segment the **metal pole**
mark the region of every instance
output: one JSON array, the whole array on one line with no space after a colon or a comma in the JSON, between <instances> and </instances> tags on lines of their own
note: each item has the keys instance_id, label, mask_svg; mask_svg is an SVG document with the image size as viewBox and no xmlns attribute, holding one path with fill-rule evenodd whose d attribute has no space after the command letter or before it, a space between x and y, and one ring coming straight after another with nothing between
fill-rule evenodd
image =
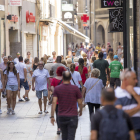
<instances>
[{"instance_id":1,"label":"metal pole","mask_svg":"<svg viewBox=\"0 0 140 140\"><path fill-rule=\"evenodd\" d=\"M0 18L0 64L1 62L1 16Z\"/></svg>"},{"instance_id":2,"label":"metal pole","mask_svg":"<svg viewBox=\"0 0 140 140\"><path fill-rule=\"evenodd\" d=\"M126 16L126 1L128 0L123 0L123 47L124 61L124 68L127 68L127 29Z\"/></svg>"},{"instance_id":3,"label":"metal pole","mask_svg":"<svg viewBox=\"0 0 140 140\"><path fill-rule=\"evenodd\" d=\"M95 0L94 1L94 45L96 48L96 28L95 15Z\"/></svg>"}]
</instances>

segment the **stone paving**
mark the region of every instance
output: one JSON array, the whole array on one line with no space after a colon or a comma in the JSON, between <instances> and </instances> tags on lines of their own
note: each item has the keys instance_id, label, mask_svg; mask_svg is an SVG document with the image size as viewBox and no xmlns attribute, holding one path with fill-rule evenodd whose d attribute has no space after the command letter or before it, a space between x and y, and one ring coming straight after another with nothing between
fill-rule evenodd
<instances>
[{"instance_id":1,"label":"stone paving","mask_svg":"<svg viewBox=\"0 0 140 140\"><path fill-rule=\"evenodd\" d=\"M39 108L38 105L37 99L35 95L35 92L31 91L30 92L30 101L28 102L17 102L15 110L16 114L14 115L7 115L7 109L6 100L2 98L2 109L3 113L4 114L0 115L0 140L61 140L61 134L59 137L56 133L57 130L56 123L54 127L50 122L50 112L51 106L47 106L49 113L47 114L38 115ZM84 110L83 109L83 114L80 118L79 116L79 122L75 140L89 140L90 138L90 123L88 109L86 106ZM21 91L21 95L23 95L24 91L23 88Z\"/></svg>"}]
</instances>

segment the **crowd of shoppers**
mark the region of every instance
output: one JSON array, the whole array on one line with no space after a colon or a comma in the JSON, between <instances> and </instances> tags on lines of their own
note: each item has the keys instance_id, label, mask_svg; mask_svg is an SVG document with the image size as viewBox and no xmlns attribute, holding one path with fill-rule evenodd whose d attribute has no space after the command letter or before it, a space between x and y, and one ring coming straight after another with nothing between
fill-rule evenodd
<instances>
[{"instance_id":1,"label":"crowd of shoppers","mask_svg":"<svg viewBox=\"0 0 140 140\"><path fill-rule=\"evenodd\" d=\"M71 54L73 56L67 56L66 59L62 56L57 56L55 50L52 54L52 57L45 54L40 60L37 56L33 59L30 52L27 52L27 58L24 60L18 51L17 56L13 61L11 56L3 56L3 61L0 65L0 114L2 114L1 103L1 92L7 100L7 114L15 115L16 98L18 94L18 102L24 101L20 95L20 90L23 86L25 90L25 94L23 97L25 101L30 101L29 96L29 92L31 89L36 92L36 96L38 99L39 110L38 114L49 113L47 109L47 99L51 108L51 123L54 125L56 117L57 129L57 133L59 136L62 132L62 140L74 140L76 131L78 124L78 116L82 116L82 110L87 104L89 111L89 118L91 122L91 140L95 140L99 139L104 140L114 140L112 139L121 140L140 140L140 88L135 87L137 83L136 73L130 69L123 70L123 66L120 61L122 54L122 48L120 42L117 51L117 55L113 53L115 52L108 41L107 48L104 43L101 48L100 42L94 49L94 46L90 44L86 47L82 43L80 47L77 43L75 50ZM44 108L42 107L42 103L44 104ZM102 110L100 107L104 106ZM120 130L123 129L123 132Z\"/></svg>"}]
</instances>

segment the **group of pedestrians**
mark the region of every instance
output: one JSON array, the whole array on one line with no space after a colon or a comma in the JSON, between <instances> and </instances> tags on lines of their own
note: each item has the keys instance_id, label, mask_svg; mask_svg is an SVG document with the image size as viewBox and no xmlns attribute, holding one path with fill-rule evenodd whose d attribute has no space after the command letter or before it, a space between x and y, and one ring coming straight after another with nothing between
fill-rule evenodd
<instances>
[{"instance_id":1,"label":"group of pedestrians","mask_svg":"<svg viewBox=\"0 0 140 140\"><path fill-rule=\"evenodd\" d=\"M30 52L27 52L27 57L23 62L23 58L18 52L16 57L13 61L11 56L3 57L3 61L0 65L0 95L3 90L3 97L6 97L7 101L7 114L15 114L16 98L18 94L19 101L23 101L20 95L20 89L24 86L25 92L23 97L25 101L30 101L29 94L30 89L36 92L36 96L38 99L39 110L38 114L49 113L47 109L47 99L51 108L51 123L54 125L56 118L57 128L57 133L59 136L62 132L62 140L74 140L75 138L76 130L78 126L78 116L81 117L83 108L87 105L89 110L89 118L91 122L91 140L95 140L99 139L104 140L114 140L112 139L121 140L140 140L140 88L136 87L137 81L136 73L130 69L123 70L123 66L119 61L119 55L114 55L109 43L106 49L111 50L105 53L105 47L103 46L104 50L98 45L92 54L89 53L94 49L91 48L85 53L78 57L76 52L72 52L72 56L68 56L65 58L62 56L56 56L56 52L52 52L52 57L45 55L40 60L36 57L33 59ZM105 58L105 57L113 54L113 61L109 62ZM76 49L86 51L86 48L81 45L81 49L78 45ZM1 108L1 97L0 100L0 113L2 113ZM44 104L44 108L42 107L42 103ZM101 106L104 108L100 110ZM118 49L122 49L119 46Z\"/></svg>"}]
</instances>

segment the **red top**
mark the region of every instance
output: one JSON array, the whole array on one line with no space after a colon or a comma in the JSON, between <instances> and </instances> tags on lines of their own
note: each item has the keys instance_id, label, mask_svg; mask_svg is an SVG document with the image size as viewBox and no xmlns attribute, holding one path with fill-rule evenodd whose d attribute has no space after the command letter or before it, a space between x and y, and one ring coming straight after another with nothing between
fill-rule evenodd
<instances>
[{"instance_id":1,"label":"red top","mask_svg":"<svg viewBox=\"0 0 140 140\"><path fill-rule=\"evenodd\" d=\"M77 106L77 99L81 99L82 97L82 96L78 87L74 85L68 84L62 84L58 86L57 86L54 91L53 95L58 98L59 105L58 108L58 116L66 116L70 117L72 116L76 116L78 115Z\"/></svg>"},{"instance_id":2,"label":"red top","mask_svg":"<svg viewBox=\"0 0 140 140\"><path fill-rule=\"evenodd\" d=\"M86 76L84 75L88 74L88 70L86 66L85 68L84 66L83 71L81 75L82 80L83 84L83 86L86 80ZM79 66L78 65L75 69L75 71L78 71Z\"/></svg>"}]
</instances>

